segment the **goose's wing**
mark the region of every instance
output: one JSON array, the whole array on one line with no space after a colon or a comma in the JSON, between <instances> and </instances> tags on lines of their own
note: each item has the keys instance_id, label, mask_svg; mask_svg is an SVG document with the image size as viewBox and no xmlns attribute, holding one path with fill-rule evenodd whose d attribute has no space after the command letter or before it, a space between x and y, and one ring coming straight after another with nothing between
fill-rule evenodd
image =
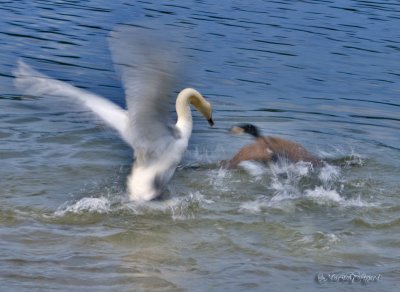
<instances>
[{"instance_id":1,"label":"goose's wing","mask_svg":"<svg viewBox=\"0 0 400 292\"><path fill-rule=\"evenodd\" d=\"M172 55L172 48L168 48L159 38L153 35L151 31L144 29L128 27L121 27L111 33L109 39L109 46L116 71L120 73L123 86L125 91L131 130L131 142L135 150L137 159L143 158L143 160L148 161L153 159L157 160L164 150L179 138L179 134L170 120L172 100L170 95L174 79L175 71L174 59Z\"/></svg>"},{"instance_id":2,"label":"goose's wing","mask_svg":"<svg viewBox=\"0 0 400 292\"><path fill-rule=\"evenodd\" d=\"M15 84L17 88L28 94L40 96L40 95L66 97L71 98L89 108L110 126L116 129L124 140L126 142L130 144L131 139L129 131L129 118L126 110L111 102L104 98L73 86L67 83L53 79L33 69L23 61L19 60L17 68L14 70L15 80Z\"/></svg>"}]
</instances>

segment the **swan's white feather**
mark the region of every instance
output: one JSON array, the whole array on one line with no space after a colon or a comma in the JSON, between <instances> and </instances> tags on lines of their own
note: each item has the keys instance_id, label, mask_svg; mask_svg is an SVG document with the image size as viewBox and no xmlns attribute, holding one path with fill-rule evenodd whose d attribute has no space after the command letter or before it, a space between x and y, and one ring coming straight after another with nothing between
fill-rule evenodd
<instances>
[{"instance_id":1,"label":"swan's white feather","mask_svg":"<svg viewBox=\"0 0 400 292\"><path fill-rule=\"evenodd\" d=\"M129 129L130 125L127 111L104 98L79 88L73 86L65 82L53 79L33 69L21 60L19 59L17 69L13 70L16 77L15 82L16 87L26 93L33 95L40 96L44 95L49 96L55 96L71 98L89 108L110 126L116 129L123 139L126 142L131 145L131 138Z\"/></svg>"},{"instance_id":2,"label":"swan's white feather","mask_svg":"<svg viewBox=\"0 0 400 292\"><path fill-rule=\"evenodd\" d=\"M172 100L170 95L176 72L172 48L165 45L160 36L154 37L152 31L130 27L119 27L118 30L113 31L108 39L114 66L120 74L125 93L126 100L131 128L131 143L135 149L137 158L144 161L159 160L161 155L165 155L165 150L179 138L180 134L172 124L170 119Z\"/></svg>"}]
</instances>

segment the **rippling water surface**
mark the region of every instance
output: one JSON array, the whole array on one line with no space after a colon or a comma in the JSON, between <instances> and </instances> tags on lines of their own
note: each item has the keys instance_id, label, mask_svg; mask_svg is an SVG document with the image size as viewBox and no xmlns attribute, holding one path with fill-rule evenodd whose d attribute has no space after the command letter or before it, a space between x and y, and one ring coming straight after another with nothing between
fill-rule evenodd
<instances>
[{"instance_id":1,"label":"rippling water surface","mask_svg":"<svg viewBox=\"0 0 400 292\"><path fill-rule=\"evenodd\" d=\"M0 198L0 291L150 291L224 291L355 290L394 291L400 276L400 182L400 101L400 3L396 1L169 1L79 1L22 1L0 1ZM123 90L112 65L107 43L108 33L120 24L144 25L180 37L178 45L188 67L178 87L196 87L213 103L216 128L212 129L196 113L194 131L187 153L169 186L167 199L139 205L126 201L125 180L132 162L132 151L109 129L84 110L63 99L22 95L14 88L12 72L19 57L43 73L107 97L124 106ZM244 162L238 170L228 171L219 168L218 161L230 157L251 139L228 136L227 129L238 122L250 122L259 126L264 133L295 140L326 161L322 168L313 169L305 163L260 165ZM380 280L369 284L314 281L317 273L382 275Z\"/></svg>"}]
</instances>

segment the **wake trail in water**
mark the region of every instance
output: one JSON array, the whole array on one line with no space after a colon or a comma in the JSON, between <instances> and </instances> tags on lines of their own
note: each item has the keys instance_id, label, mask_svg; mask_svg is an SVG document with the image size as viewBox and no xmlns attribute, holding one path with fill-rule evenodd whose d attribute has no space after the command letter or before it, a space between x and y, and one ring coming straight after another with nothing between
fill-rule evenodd
<instances>
[{"instance_id":1,"label":"wake trail in water","mask_svg":"<svg viewBox=\"0 0 400 292\"><path fill-rule=\"evenodd\" d=\"M315 167L310 163L305 162L291 163L287 161L280 161L266 165L261 163L250 161L246 161L241 163L238 170L229 171L224 169L213 170L209 172L209 181L215 190L222 192L234 194L251 188L256 189L257 193L253 195L249 194L244 202L240 203L240 209L253 212L258 212L266 208L272 208L287 209L291 205L300 203L335 206L342 207L374 207L378 205L377 203L364 201L361 193L353 192L348 191L352 183L347 178L345 171L354 167L362 167L365 162L361 156L352 152L351 154L343 157L335 158L332 154L321 167Z\"/></svg>"}]
</instances>

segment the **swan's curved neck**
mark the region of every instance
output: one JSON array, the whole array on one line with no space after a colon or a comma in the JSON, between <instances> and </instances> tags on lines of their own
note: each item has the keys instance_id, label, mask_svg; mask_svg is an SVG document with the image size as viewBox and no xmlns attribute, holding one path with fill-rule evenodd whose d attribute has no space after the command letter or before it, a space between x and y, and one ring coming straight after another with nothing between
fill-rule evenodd
<instances>
[{"instance_id":1,"label":"swan's curved neck","mask_svg":"<svg viewBox=\"0 0 400 292\"><path fill-rule=\"evenodd\" d=\"M181 132L185 137L189 137L192 131L193 124L192 120L192 116L190 106L190 104L194 102L194 100L202 98L199 92L191 88L186 88L179 93L177 97L176 103L177 121L176 126Z\"/></svg>"}]
</instances>

